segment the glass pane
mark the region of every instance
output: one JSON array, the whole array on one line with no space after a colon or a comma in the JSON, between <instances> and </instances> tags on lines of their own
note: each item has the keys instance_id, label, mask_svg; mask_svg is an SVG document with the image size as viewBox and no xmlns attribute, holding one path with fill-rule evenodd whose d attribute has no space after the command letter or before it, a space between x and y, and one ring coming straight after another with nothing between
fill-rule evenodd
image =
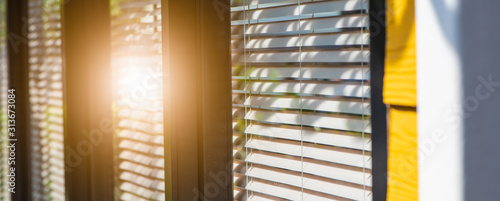
<instances>
[{"instance_id":1,"label":"glass pane","mask_svg":"<svg viewBox=\"0 0 500 201\"><path fill-rule=\"evenodd\" d=\"M32 178L31 182L33 200L65 200L64 152L63 113L63 91L61 41L61 11L60 0L28 0L28 19L23 19L28 35L29 57L29 94L31 130L31 153L32 163L31 172Z\"/></svg>"},{"instance_id":2,"label":"glass pane","mask_svg":"<svg viewBox=\"0 0 500 201\"><path fill-rule=\"evenodd\" d=\"M115 141L116 199L123 200L165 200L163 130L162 79L161 32L161 13L160 0L111 0L112 24L112 70L114 87L113 115L115 126Z\"/></svg>"}]
</instances>

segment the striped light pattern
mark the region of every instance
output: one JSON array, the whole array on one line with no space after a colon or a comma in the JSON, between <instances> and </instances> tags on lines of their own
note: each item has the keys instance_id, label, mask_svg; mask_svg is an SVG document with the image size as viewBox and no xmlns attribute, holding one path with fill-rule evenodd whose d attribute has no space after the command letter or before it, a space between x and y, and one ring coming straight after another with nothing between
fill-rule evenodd
<instances>
[{"instance_id":1,"label":"striped light pattern","mask_svg":"<svg viewBox=\"0 0 500 201\"><path fill-rule=\"evenodd\" d=\"M370 113L369 64L368 0L231 0L232 34L233 110L234 190L235 200L371 200L371 143L370 138L371 128L369 118Z\"/></svg>"},{"instance_id":2,"label":"striped light pattern","mask_svg":"<svg viewBox=\"0 0 500 201\"><path fill-rule=\"evenodd\" d=\"M63 94L61 40L61 6L59 0L28 0L28 19L23 23L27 23L29 52L29 96L30 110L31 132L30 131L32 166L31 170L32 180L32 196L33 200L65 200L64 152L63 115Z\"/></svg>"},{"instance_id":3,"label":"striped light pattern","mask_svg":"<svg viewBox=\"0 0 500 201\"><path fill-rule=\"evenodd\" d=\"M115 124L115 161L116 178L115 187L117 200L165 200L163 130L162 82L161 37L161 12L160 0L111 0L112 24L112 60L114 91L113 116Z\"/></svg>"}]
</instances>

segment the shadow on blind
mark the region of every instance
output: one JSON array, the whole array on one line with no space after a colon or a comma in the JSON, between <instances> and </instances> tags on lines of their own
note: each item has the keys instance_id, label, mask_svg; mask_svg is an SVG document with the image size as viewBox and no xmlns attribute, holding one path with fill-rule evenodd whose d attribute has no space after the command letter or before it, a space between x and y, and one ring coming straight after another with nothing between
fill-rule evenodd
<instances>
[{"instance_id":1,"label":"shadow on blind","mask_svg":"<svg viewBox=\"0 0 500 201\"><path fill-rule=\"evenodd\" d=\"M114 91L113 116L115 124L115 163L117 200L165 200L164 168L162 83L161 26L161 11L160 0L111 0L112 24L112 60Z\"/></svg>"},{"instance_id":2,"label":"shadow on blind","mask_svg":"<svg viewBox=\"0 0 500 201\"><path fill-rule=\"evenodd\" d=\"M8 136L7 131L7 101L8 79L7 47L8 43L7 39L6 10L6 0L0 0L0 102L0 157L0 180L3 182L0 182L0 200L10 200L10 194L7 190L7 182L8 169L8 165L7 163L8 159L7 140Z\"/></svg>"},{"instance_id":3,"label":"shadow on blind","mask_svg":"<svg viewBox=\"0 0 500 201\"><path fill-rule=\"evenodd\" d=\"M232 0L231 8L232 26L233 117L234 189L235 200L371 200L371 159L369 87L369 61L368 0Z\"/></svg>"},{"instance_id":4,"label":"shadow on blind","mask_svg":"<svg viewBox=\"0 0 500 201\"><path fill-rule=\"evenodd\" d=\"M24 23L27 23L29 54L29 93L31 132L31 146L32 167L31 172L32 178L31 182L33 200L65 200L65 194L63 125L63 106L61 36L61 9L59 0L28 0L28 19L23 19Z\"/></svg>"}]
</instances>

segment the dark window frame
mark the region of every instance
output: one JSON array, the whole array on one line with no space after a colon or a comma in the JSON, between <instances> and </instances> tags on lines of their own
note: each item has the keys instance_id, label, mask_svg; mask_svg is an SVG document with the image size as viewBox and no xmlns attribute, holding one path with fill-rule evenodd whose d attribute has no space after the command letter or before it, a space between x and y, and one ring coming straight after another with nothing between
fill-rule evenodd
<instances>
[{"instance_id":1,"label":"dark window frame","mask_svg":"<svg viewBox=\"0 0 500 201\"><path fill-rule=\"evenodd\" d=\"M162 0L162 23L164 94L165 178L166 186L166 200L233 200L232 175L231 83L230 26L229 0L217 0L213 1L197 0L188 1L184 0Z\"/></svg>"},{"instance_id":2,"label":"dark window frame","mask_svg":"<svg viewBox=\"0 0 500 201\"><path fill-rule=\"evenodd\" d=\"M28 91L29 85L28 43L27 34L27 25L25 20L28 19L28 0L7 0L7 44L9 85L9 89L15 89L16 102L15 107L16 124L15 129L16 146L15 151L15 165L10 166L15 169L15 184L15 193L10 194L12 200L17 201L31 200L31 158L30 149L31 139L30 141L29 95Z\"/></svg>"},{"instance_id":3,"label":"dark window frame","mask_svg":"<svg viewBox=\"0 0 500 201\"><path fill-rule=\"evenodd\" d=\"M112 120L111 102L112 98L111 93L111 27L109 1L97 0L73 0L67 1L61 0L62 8L63 79L64 87L64 124L65 164L66 170L72 170L65 172L66 200L114 200L114 166ZM80 157L81 161L76 163L74 157ZM86 148L91 148L87 153Z\"/></svg>"},{"instance_id":4,"label":"dark window frame","mask_svg":"<svg viewBox=\"0 0 500 201\"><path fill-rule=\"evenodd\" d=\"M373 178L372 183L373 201L385 201L387 196L387 161L388 157L387 140L387 107L383 101L383 85L385 58L386 26L386 18L385 14L386 8L386 0L370 0L370 9L369 13L370 25L370 80L371 98L370 102L371 106L372 144L372 174Z\"/></svg>"}]
</instances>

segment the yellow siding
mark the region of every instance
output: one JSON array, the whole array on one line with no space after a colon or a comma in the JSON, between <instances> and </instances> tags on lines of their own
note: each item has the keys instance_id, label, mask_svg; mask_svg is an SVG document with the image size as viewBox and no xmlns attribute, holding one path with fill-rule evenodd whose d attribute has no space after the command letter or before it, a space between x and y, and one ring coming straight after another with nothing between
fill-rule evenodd
<instances>
[{"instance_id":1,"label":"yellow siding","mask_svg":"<svg viewBox=\"0 0 500 201\"><path fill-rule=\"evenodd\" d=\"M388 150L389 154L388 159L388 172L389 176L387 201L411 201L418 200L418 179L417 128L417 117L416 108L412 107L403 107L391 106L389 109L389 131Z\"/></svg>"},{"instance_id":2,"label":"yellow siding","mask_svg":"<svg viewBox=\"0 0 500 201\"><path fill-rule=\"evenodd\" d=\"M397 0L387 0L387 27L386 50L385 66L384 89L383 94L385 103L390 105L389 112L388 151L388 193L387 200L392 201L407 201L418 200L418 169L417 124L417 117L416 108L417 104L416 77L416 48L415 23L414 0L403 1Z\"/></svg>"},{"instance_id":3,"label":"yellow siding","mask_svg":"<svg viewBox=\"0 0 500 201\"><path fill-rule=\"evenodd\" d=\"M410 106L416 106L416 48L415 33L414 10L414 0L407 0L403 1L399 0L387 0L387 27L386 50L385 68L384 89L384 102L391 105Z\"/></svg>"}]
</instances>

